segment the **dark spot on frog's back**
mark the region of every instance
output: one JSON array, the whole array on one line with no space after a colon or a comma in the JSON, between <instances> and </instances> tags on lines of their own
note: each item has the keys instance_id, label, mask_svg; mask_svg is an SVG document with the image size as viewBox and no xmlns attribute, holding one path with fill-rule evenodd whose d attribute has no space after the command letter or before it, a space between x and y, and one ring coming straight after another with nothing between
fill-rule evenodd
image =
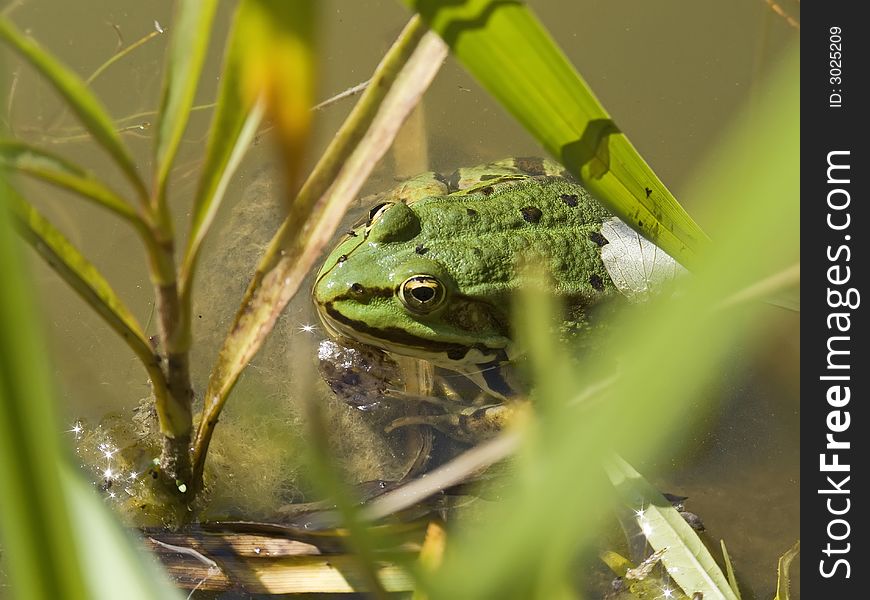
<instances>
[{"instance_id":1,"label":"dark spot on frog's back","mask_svg":"<svg viewBox=\"0 0 870 600\"><path fill-rule=\"evenodd\" d=\"M600 291L604 291L604 283L601 277L596 274L592 274L589 278L589 283L595 290Z\"/></svg>"},{"instance_id":2,"label":"dark spot on frog's back","mask_svg":"<svg viewBox=\"0 0 870 600\"><path fill-rule=\"evenodd\" d=\"M539 208L532 206L527 206L520 209L520 211L524 220L530 223L538 223L542 217L543 213Z\"/></svg>"},{"instance_id":3,"label":"dark spot on frog's back","mask_svg":"<svg viewBox=\"0 0 870 600\"><path fill-rule=\"evenodd\" d=\"M471 208L467 208L466 210L466 214L471 217L476 217L478 214L476 210Z\"/></svg>"},{"instance_id":4,"label":"dark spot on frog's back","mask_svg":"<svg viewBox=\"0 0 870 600\"><path fill-rule=\"evenodd\" d=\"M515 159L515 164L516 168L523 172L534 176L538 176L546 174L543 159L536 157L520 157Z\"/></svg>"},{"instance_id":5,"label":"dark spot on frog's back","mask_svg":"<svg viewBox=\"0 0 870 600\"><path fill-rule=\"evenodd\" d=\"M488 196L492 194L494 190L495 189L491 186L487 186L485 187L480 189L480 191L483 195Z\"/></svg>"},{"instance_id":6,"label":"dark spot on frog's back","mask_svg":"<svg viewBox=\"0 0 870 600\"><path fill-rule=\"evenodd\" d=\"M578 196L574 194L560 194L560 198L567 206L572 207L576 207L579 201Z\"/></svg>"},{"instance_id":7,"label":"dark spot on frog's back","mask_svg":"<svg viewBox=\"0 0 870 600\"><path fill-rule=\"evenodd\" d=\"M591 232L588 237L594 243L598 246L602 247L610 242L599 232Z\"/></svg>"}]
</instances>

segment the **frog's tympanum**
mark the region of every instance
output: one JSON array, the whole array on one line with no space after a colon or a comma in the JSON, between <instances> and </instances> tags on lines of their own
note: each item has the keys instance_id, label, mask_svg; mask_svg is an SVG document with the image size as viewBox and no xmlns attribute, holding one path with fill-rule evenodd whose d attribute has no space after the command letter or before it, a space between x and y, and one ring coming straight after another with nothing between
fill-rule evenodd
<instances>
[{"instance_id":1,"label":"frog's tympanum","mask_svg":"<svg viewBox=\"0 0 870 600\"><path fill-rule=\"evenodd\" d=\"M469 377L486 393L489 400L420 419L465 439L498 431L511 412L514 400L521 394L510 364L521 354L513 335L511 299L522 284L523 261L541 266L553 281L552 293L565 303L573 330L586 328L592 309L611 297L645 298L653 281L672 278L678 267L674 261L606 211L556 162L533 158L514 158L456 171L449 178L429 172L406 181L379 197L366 219L346 234L327 258L316 279L312 294L325 328L336 341L355 349L414 357ZM369 377L373 360L367 360L363 369ZM337 387L347 392L347 380Z\"/></svg>"}]
</instances>

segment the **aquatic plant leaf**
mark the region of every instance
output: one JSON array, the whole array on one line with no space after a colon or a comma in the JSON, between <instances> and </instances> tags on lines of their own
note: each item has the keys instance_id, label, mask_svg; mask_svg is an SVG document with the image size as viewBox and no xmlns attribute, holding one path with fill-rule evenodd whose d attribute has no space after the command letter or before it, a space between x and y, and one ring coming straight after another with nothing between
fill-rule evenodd
<instances>
[{"instance_id":1,"label":"aquatic plant leaf","mask_svg":"<svg viewBox=\"0 0 870 600\"><path fill-rule=\"evenodd\" d=\"M180 2L176 4L176 12L172 27L171 39L155 136L155 191L160 202L164 202L165 188L175 155L187 124L208 46L212 24L218 0L200 0L196 2Z\"/></svg>"},{"instance_id":2,"label":"aquatic plant leaf","mask_svg":"<svg viewBox=\"0 0 870 600\"><path fill-rule=\"evenodd\" d=\"M418 19L412 19L378 67L373 78L376 83L368 87L301 189L290 208L290 213L270 243L247 290L209 379L203 415L194 446L194 470L200 477L210 439L219 414L239 375L259 349L287 302L296 293L303 277L330 238L350 198L342 198L338 205L328 206L324 196L336 175L346 168L351 154L363 137L373 131L372 124L377 115L386 114L380 109L387 95L392 93L397 101L404 96L396 80L417 48L426 29ZM413 81L406 73L403 93L417 100L429 81ZM384 124L375 132L383 136L381 142L390 143L389 117L383 116ZM401 115L393 117L401 123ZM426 56L432 62L436 57Z\"/></svg>"},{"instance_id":3,"label":"aquatic plant leaf","mask_svg":"<svg viewBox=\"0 0 870 600\"><path fill-rule=\"evenodd\" d=\"M800 541L798 540L794 545L779 558L777 568L777 591L774 600L790 600L790 577L789 570L791 562L796 558L800 550Z\"/></svg>"},{"instance_id":4,"label":"aquatic plant leaf","mask_svg":"<svg viewBox=\"0 0 870 600\"><path fill-rule=\"evenodd\" d=\"M41 150L25 143L14 140L0 140L0 166L37 178L76 193L94 202L142 228L144 223L135 210L122 198L106 186L90 172L84 170L60 157Z\"/></svg>"},{"instance_id":5,"label":"aquatic plant leaf","mask_svg":"<svg viewBox=\"0 0 870 600\"><path fill-rule=\"evenodd\" d=\"M737 599L738 600L742 600L737 580L730 557L725 544L724 540L720 540L720 543L726 568L726 574L729 584Z\"/></svg>"},{"instance_id":6,"label":"aquatic plant leaf","mask_svg":"<svg viewBox=\"0 0 870 600\"><path fill-rule=\"evenodd\" d=\"M672 579L689 595L701 592L705 599L720 600L738 600L725 576L696 533L667 499L626 462L617 456L608 466L607 471L621 499L628 509L635 512L638 525L652 548L657 551L664 551L660 559Z\"/></svg>"},{"instance_id":7,"label":"aquatic plant leaf","mask_svg":"<svg viewBox=\"0 0 870 600\"><path fill-rule=\"evenodd\" d=\"M38 44L22 35L6 17L0 16L0 38L20 53L32 66L36 68L61 95L70 109L75 113L97 142L103 147L119 166L143 201L148 195L146 188L136 169L135 164L115 129L115 126L102 104L78 76L41 48Z\"/></svg>"},{"instance_id":8,"label":"aquatic plant leaf","mask_svg":"<svg viewBox=\"0 0 870 600\"><path fill-rule=\"evenodd\" d=\"M494 0L404 0L448 43L452 52L468 70L549 152L569 169L595 197L631 226L683 264L691 267L696 254L706 246L708 237L679 204L615 123L539 21L523 3Z\"/></svg>"},{"instance_id":9,"label":"aquatic plant leaf","mask_svg":"<svg viewBox=\"0 0 870 600\"><path fill-rule=\"evenodd\" d=\"M3 569L8 576L9 590L14 597L48 600L59 598L117 598L121 589L124 598L179 598L165 578L147 558L134 551L130 540L119 525L112 521L111 513L74 474L61 447L59 436L61 430L52 403L51 374L35 323L35 304L23 274L21 253L10 230L7 189L0 189L0 270L3 274L3 283L0 287L0 534L4 548Z\"/></svg>"},{"instance_id":10,"label":"aquatic plant leaf","mask_svg":"<svg viewBox=\"0 0 870 600\"><path fill-rule=\"evenodd\" d=\"M159 368L156 364L156 356L139 323L96 267L89 261L41 214L29 203L18 195L12 188L7 190L8 202L13 218L13 223L24 240L39 253L48 265L70 285L85 301L125 342L150 370Z\"/></svg>"}]
</instances>

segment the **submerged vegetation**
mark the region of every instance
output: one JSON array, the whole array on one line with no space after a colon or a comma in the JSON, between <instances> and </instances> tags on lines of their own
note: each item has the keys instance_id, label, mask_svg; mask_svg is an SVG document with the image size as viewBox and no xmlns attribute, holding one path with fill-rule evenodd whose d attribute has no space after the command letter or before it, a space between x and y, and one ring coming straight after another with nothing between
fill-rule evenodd
<instances>
[{"instance_id":1,"label":"submerged vegetation","mask_svg":"<svg viewBox=\"0 0 870 600\"><path fill-rule=\"evenodd\" d=\"M71 159L18 137L0 139L0 164L8 174L32 177L77 195L129 224L145 250L159 338L153 341L110 282L13 182L4 186L0 260L6 282L0 307L0 485L0 526L11 585L29 597L111 596L111 585L148 597L169 597L165 584L72 474L60 448L44 364L30 324L33 318L19 272L20 253L5 234L7 214L21 237L64 279L125 343L148 375L159 431L141 444L155 464L136 485L179 526L197 521L212 436L231 392L340 225L344 214L424 93L449 52L574 176L605 206L692 271L675 296L620 315L599 350L580 366L550 334L557 309L540 289L527 291L518 310L519 332L528 345L536 413L427 475L361 504L362 492L343 480L330 451L330 428L316 402L305 403L308 476L330 501L313 508L312 527L323 532L303 541L331 545L336 558L311 569L308 591L366 590L382 598L387 591L416 589L420 597L572 597L592 587L573 574L573 566L600 543L601 525L614 506L642 537L642 553L626 558L608 549L602 559L622 581L613 598L741 598L725 544L721 568L675 506L626 462L653 458L686 434L722 375L719 366L735 344L750 346L765 336L764 303L799 285L797 156L798 60L795 49L769 84L752 117L737 122L686 196L703 199L709 231L702 231L636 150L531 11L520 3L407 1L415 14L384 56L347 118L307 176L317 68L318 3L306 1L239 0L226 41L219 90L185 237L178 236L170 195L178 151L191 115L219 3L212 1L177 3L155 128L150 173L143 173L90 84L104 68L84 80L0 15L0 38L48 82L127 182L123 191ZM207 381L195 381L191 369L199 257L234 172L266 123L285 185L284 219L257 262ZM510 458L509 472L480 484L474 495L499 497L475 515L474 525L445 530L428 499ZM322 583L336 570L355 574L346 590ZM777 598L787 598L789 552L782 558ZM113 584L98 580L108 564L115 565ZM292 382L310 396L310 381ZM282 440L257 439L257 445L280 445ZM87 556L88 540L100 550ZM306 535L288 527L283 535ZM158 553L167 543L151 541Z\"/></svg>"}]
</instances>

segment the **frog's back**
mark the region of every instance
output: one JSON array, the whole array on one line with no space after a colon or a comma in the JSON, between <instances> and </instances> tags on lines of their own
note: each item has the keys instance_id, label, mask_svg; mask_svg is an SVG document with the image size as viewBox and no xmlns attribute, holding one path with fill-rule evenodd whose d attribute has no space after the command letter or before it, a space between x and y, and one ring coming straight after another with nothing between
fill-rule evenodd
<instances>
[{"instance_id":1,"label":"frog's back","mask_svg":"<svg viewBox=\"0 0 870 600\"><path fill-rule=\"evenodd\" d=\"M460 289L470 296L488 296L506 294L519 286L516 270L518 260L545 261L543 265L554 281L554 293L586 302L607 291L610 280L601 262L601 246L607 241L600 235L601 223L611 216L585 189L564 177L543 175L509 182L501 181L493 185L476 185L445 196L423 198L410 205L422 225L414 251L451 267L451 273ZM412 249L395 247L397 251L407 253Z\"/></svg>"}]
</instances>

